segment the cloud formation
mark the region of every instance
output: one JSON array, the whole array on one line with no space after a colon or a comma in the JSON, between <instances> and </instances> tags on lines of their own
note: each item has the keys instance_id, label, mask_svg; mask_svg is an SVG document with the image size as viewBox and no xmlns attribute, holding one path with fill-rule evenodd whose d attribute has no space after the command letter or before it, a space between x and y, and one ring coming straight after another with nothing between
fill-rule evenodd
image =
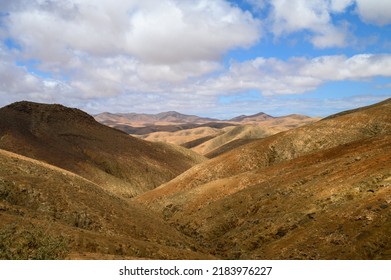
<instances>
[{"instance_id":1,"label":"cloud formation","mask_svg":"<svg viewBox=\"0 0 391 280\"><path fill-rule=\"evenodd\" d=\"M311 32L310 42L315 46L319 48L338 47L346 47L348 34L347 30L342 23L333 23L331 15L333 13L343 12L351 3L351 1L337 0L332 1L316 0L311 1L291 0L273 0L271 2L272 10L269 19L272 23L272 31L277 37L283 35L306 30Z\"/></svg>"},{"instance_id":2,"label":"cloud formation","mask_svg":"<svg viewBox=\"0 0 391 280\"><path fill-rule=\"evenodd\" d=\"M335 16L348 12L357 14L365 23L380 26L391 23L390 0L315 0L311 1L291 0L244 0L260 13L266 10L267 14L258 17L227 1L221 0L135 0L123 1L87 0L2 0L0 6L0 27L0 38L3 43L0 47L0 95L3 103L24 99L46 102L57 102L98 111L110 106L126 111L128 104L141 110L150 111L186 109L216 109L219 98L243 93L254 89L266 96L299 94L312 91L328 81L362 80L380 76L391 77L391 55L370 53L365 54L281 58L259 55L240 61L223 62L224 55L233 50L251 48L267 36L278 38L304 32L303 38L319 49L346 47L349 43L351 29L350 24L344 20L335 21ZM33 67L28 66L31 60L35 62ZM11 40L13 45L7 44L5 40ZM39 71L50 74L40 76Z\"/></svg>"},{"instance_id":3,"label":"cloud formation","mask_svg":"<svg viewBox=\"0 0 391 280\"><path fill-rule=\"evenodd\" d=\"M391 23L391 1L385 0L355 0L357 4L357 11L360 17L366 22L377 25L383 26Z\"/></svg>"},{"instance_id":4,"label":"cloud formation","mask_svg":"<svg viewBox=\"0 0 391 280\"><path fill-rule=\"evenodd\" d=\"M271 26L271 31L277 38L281 36L297 32L304 31L310 32L309 41L317 48L343 47L347 46L350 38L349 27L348 22L342 20L335 22L332 15L337 15L346 12L349 7L354 7L354 11L365 23L383 26L391 23L391 2L387 0L314 0L310 1L294 0L280 0L260 1L259 3L255 0L246 0L250 3L253 3L254 7L261 10L270 7L271 11L267 19Z\"/></svg>"},{"instance_id":5,"label":"cloud formation","mask_svg":"<svg viewBox=\"0 0 391 280\"><path fill-rule=\"evenodd\" d=\"M7 1L1 4L10 11L5 18L6 33L3 37L12 38L22 49L17 55L19 60L35 59L39 70L71 78L69 85L84 97L118 95L128 91L149 91L155 87L161 89L173 83L178 83L205 75L220 69L220 58L228 51L239 47L246 48L257 42L260 37L260 22L250 14L221 0L213 1L200 0L196 1L187 0L183 1L169 0L156 1L146 0L120 1L90 0L81 0L43 1L39 0L22 1Z\"/></svg>"},{"instance_id":6,"label":"cloud formation","mask_svg":"<svg viewBox=\"0 0 391 280\"><path fill-rule=\"evenodd\" d=\"M78 0L46 1L32 0L26 6L24 1L18 1L21 6L14 5L8 19L9 35L17 39L28 55L45 61L58 62L65 62L75 55L114 56L118 53L134 57L143 62L158 64L174 64L186 61L207 61L219 59L224 52L237 47L247 47L253 44L259 39L260 33L259 21L253 18L251 14L234 7L222 0L212 1L201 0L195 1L182 1L166 0L158 1L144 0L122 1L88 0Z\"/></svg>"},{"instance_id":7,"label":"cloud formation","mask_svg":"<svg viewBox=\"0 0 391 280\"><path fill-rule=\"evenodd\" d=\"M363 80L378 76L391 77L391 54L362 54L349 57L343 55L323 56L310 59L302 57L293 57L286 61L275 58L267 58L259 57L253 60L242 62L234 62L226 73L215 79L211 79L204 85L204 89L213 89L217 91L229 93L235 93L252 89L256 89L266 95L275 95L298 94L310 91L315 89L325 82L333 81L354 80Z\"/></svg>"}]
</instances>

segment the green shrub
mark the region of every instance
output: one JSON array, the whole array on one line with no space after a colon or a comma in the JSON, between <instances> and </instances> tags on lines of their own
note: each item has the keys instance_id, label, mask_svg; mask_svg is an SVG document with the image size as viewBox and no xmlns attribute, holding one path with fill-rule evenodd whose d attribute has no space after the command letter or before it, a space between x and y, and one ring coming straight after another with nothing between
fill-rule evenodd
<instances>
[{"instance_id":1,"label":"green shrub","mask_svg":"<svg viewBox=\"0 0 391 280\"><path fill-rule=\"evenodd\" d=\"M44 260L65 259L69 251L67 239L63 236L54 236L47 233L42 229L32 224L22 228L18 228L16 224L10 224L0 230L0 259L7 260Z\"/></svg>"}]
</instances>

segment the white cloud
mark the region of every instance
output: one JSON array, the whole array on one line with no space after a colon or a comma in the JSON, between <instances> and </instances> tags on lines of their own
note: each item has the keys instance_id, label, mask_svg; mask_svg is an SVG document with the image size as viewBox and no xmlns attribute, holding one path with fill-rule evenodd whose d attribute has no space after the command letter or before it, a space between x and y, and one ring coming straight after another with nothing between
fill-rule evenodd
<instances>
[{"instance_id":1,"label":"white cloud","mask_svg":"<svg viewBox=\"0 0 391 280\"><path fill-rule=\"evenodd\" d=\"M357 11L362 20L366 22L371 23L382 26L384 25L391 24L391 1L387 0L355 0L357 4Z\"/></svg>"},{"instance_id":2,"label":"white cloud","mask_svg":"<svg viewBox=\"0 0 391 280\"><path fill-rule=\"evenodd\" d=\"M51 73L57 77L68 76L69 86L83 98L117 96L127 92L169 91L172 85L177 86L221 69L221 57L230 49L249 47L258 41L261 33L260 22L249 13L239 9L222 0L211 1L203 0L163 0L159 1L153 0L111 1L103 0L37 0L27 1L4 1L4 9L9 9L9 15L5 17L2 38L11 38L21 46L22 50L17 54L19 62L32 58L40 62L35 66L43 71Z\"/></svg>"},{"instance_id":3,"label":"white cloud","mask_svg":"<svg viewBox=\"0 0 391 280\"><path fill-rule=\"evenodd\" d=\"M13 102L23 100L33 100L43 102L51 102L55 100L59 102L67 99L67 97L77 96L71 88L66 84L60 81L50 78L43 78L30 73L26 67L16 65L12 59L13 57L9 55L0 47L0 99L3 105Z\"/></svg>"},{"instance_id":4,"label":"white cloud","mask_svg":"<svg viewBox=\"0 0 391 280\"><path fill-rule=\"evenodd\" d=\"M215 79L211 79L206 82L201 90L209 89L209 91L213 89L220 92L225 92L231 94L254 89L261 91L264 95L275 95L298 94L314 90L322 84L331 81L356 80L363 80L378 76L391 77L391 55L387 54L361 54L350 57L347 57L342 55L326 56L317 57L312 59L302 58L292 58L286 61L274 58L264 58L260 57L246 62L234 62L226 73Z\"/></svg>"},{"instance_id":5,"label":"white cloud","mask_svg":"<svg viewBox=\"0 0 391 280\"><path fill-rule=\"evenodd\" d=\"M344 11L351 3L351 1L345 0L336 0L332 1L316 0L309 1L295 0L273 0L271 3L272 9L268 19L272 25L272 31L277 37L288 34L305 30L309 31L313 34L309 37L311 42L315 47L321 48L336 47L344 47L347 43L347 39L349 34L347 28L340 24L337 25L333 23L331 14L337 12L339 13Z\"/></svg>"},{"instance_id":6,"label":"white cloud","mask_svg":"<svg viewBox=\"0 0 391 280\"><path fill-rule=\"evenodd\" d=\"M387 54L382 55L380 54L361 54L348 58L345 56L326 56L313 59L300 68L300 73L304 75L312 75L321 78L326 81L329 80L333 81L340 80L360 80L378 76L391 77L391 55Z\"/></svg>"},{"instance_id":7,"label":"white cloud","mask_svg":"<svg viewBox=\"0 0 391 280\"><path fill-rule=\"evenodd\" d=\"M271 16L274 22L273 32L278 35L293 32L300 31L303 29L314 29L323 28L324 25L330 23L330 15L329 15L326 2L321 0L310 1L292 0L289 1L285 0L274 0L272 3L273 8Z\"/></svg>"},{"instance_id":8,"label":"white cloud","mask_svg":"<svg viewBox=\"0 0 391 280\"><path fill-rule=\"evenodd\" d=\"M0 61L0 93L3 104L22 99L30 99L42 102L55 102L93 110L111 108L124 111L130 111L129 107L147 111L174 110L181 108L190 112L195 110L204 111L208 108L216 109L218 97L232 95L239 95L250 90L257 90L266 96L274 96L292 94L299 94L313 90L325 83L332 81L357 80L368 80L378 76L391 77L391 54L363 54L347 57L342 55L324 56L312 58L296 57L287 60L259 57L255 59L242 62L232 62L228 70L218 68L221 74L208 77L192 79L178 74L182 72L187 73L191 76L191 71L202 72L208 72L220 65L207 62L199 62L199 69L193 69L194 64L158 65L141 63L137 60L124 56L119 56L112 58L84 58L83 67L75 69L71 80L63 82L55 78L45 78L31 74L25 67L14 65L11 57L1 50Z\"/></svg>"},{"instance_id":9,"label":"white cloud","mask_svg":"<svg viewBox=\"0 0 391 280\"><path fill-rule=\"evenodd\" d=\"M349 31L350 27L347 21L337 21L333 15L346 13L348 7L355 7L356 12L364 22L381 26L391 24L391 1L387 0L313 0L309 1L299 0L272 0L268 1L262 0L244 0L248 3L251 4L256 11L267 11L267 7L270 8L270 12L267 16L266 22L269 22L269 30L277 37L305 31L309 32L308 40L317 48L345 47L352 42L352 35Z\"/></svg>"},{"instance_id":10,"label":"white cloud","mask_svg":"<svg viewBox=\"0 0 391 280\"><path fill-rule=\"evenodd\" d=\"M318 29L316 33L314 34L310 40L313 45L318 48L339 47L343 47L347 45L347 38L349 37L349 33L347 29L342 24L338 27L331 25L327 25L323 27Z\"/></svg>"},{"instance_id":11,"label":"white cloud","mask_svg":"<svg viewBox=\"0 0 391 280\"><path fill-rule=\"evenodd\" d=\"M255 43L259 39L260 33L259 22L248 13L236 8L221 0L213 1L200 0L196 1L177 1L173 0L151 1L140 0L126 1L83 0L41 1L35 0L24 9L22 5L10 13L8 23L10 36L17 39L25 49L28 55L46 61L60 61L69 60L72 55L72 51L79 51L90 55L103 56L110 56L119 54L132 56L144 62L162 64L178 63L184 61L207 60L215 60L220 58L223 53L230 49L238 47L247 47Z\"/></svg>"},{"instance_id":12,"label":"white cloud","mask_svg":"<svg viewBox=\"0 0 391 280\"><path fill-rule=\"evenodd\" d=\"M250 46L258 40L260 33L259 23L251 15L229 5L223 1L208 1L161 1L156 7L135 12L131 19L132 30L127 35L127 50L146 61L162 63L174 63L191 60L214 60L219 58L226 50L236 47Z\"/></svg>"}]
</instances>

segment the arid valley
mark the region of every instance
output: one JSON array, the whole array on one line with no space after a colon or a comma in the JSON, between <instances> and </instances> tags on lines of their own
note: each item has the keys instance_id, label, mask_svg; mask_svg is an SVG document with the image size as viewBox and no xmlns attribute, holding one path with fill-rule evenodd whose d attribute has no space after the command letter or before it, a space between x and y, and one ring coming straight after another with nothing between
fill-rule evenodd
<instances>
[{"instance_id":1,"label":"arid valley","mask_svg":"<svg viewBox=\"0 0 391 280\"><path fill-rule=\"evenodd\" d=\"M60 259L391 259L391 98L379 103L332 115L325 118L315 118L299 115L276 117L263 113L223 120L181 114L173 111L157 114L125 114L103 113L92 116L80 110L56 104L46 104L23 101L10 104L0 109L0 258L5 259L51 258Z\"/></svg>"}]
</instances>

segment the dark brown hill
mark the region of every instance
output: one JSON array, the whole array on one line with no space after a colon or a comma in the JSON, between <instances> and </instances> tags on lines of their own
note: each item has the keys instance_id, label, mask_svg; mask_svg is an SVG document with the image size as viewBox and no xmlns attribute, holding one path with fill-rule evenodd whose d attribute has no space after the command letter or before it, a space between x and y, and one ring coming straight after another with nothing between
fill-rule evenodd
<instances>
[{"instance_id":1,"label":"dark brown hill","mask_svg":"<svg viewBox=\"0 0 391 280\"><path fill-rule=\"evenodd\" d=\"M93 117L77 109L68 108L61 105L52 105L27 102L17 102L0 109L0 148L43 161L76 173L104 187L114 193L127 196L133 196L156 187L161 184L168 181L189 168L203 160L203 158L190 151L186 152L169 145L152 143L129 136L122 132L96 122Z\"/></svg>"},{"instance_id":2,"label":"dark brown hill","mask_svg":"<svg viewBox=\"0 0 391 280\"><path fill-rule=\"evenodd\" d=\"M391 259L391 161L391 99L381 103L326 119L313 124L277 134L239 147L195 167L156 189L139 196L136 200L151 208L183 232L200 240L215 254L223 258L268 259Z\"/></svg>"}]
</instances>

